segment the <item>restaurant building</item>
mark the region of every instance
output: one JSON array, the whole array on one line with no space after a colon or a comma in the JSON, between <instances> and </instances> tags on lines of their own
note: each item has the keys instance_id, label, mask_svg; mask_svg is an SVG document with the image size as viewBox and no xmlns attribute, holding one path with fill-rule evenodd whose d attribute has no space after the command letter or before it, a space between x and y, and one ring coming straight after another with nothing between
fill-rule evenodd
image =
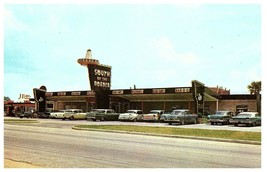
<instances>
[{"instance_id":1,"label":"restaurant building","mask_svg":"<svg viewBox=\"0 0 267 172\"><path fill-rule=\"evenodd\" d=\"M167 88L144 88L122 89L110 89L111 85L111 66L100 64L98 60L92 58L91 50L88 49L84 58L78 59L78 63L83 66L87 67L91 90L83 90L50 92L43 89L34 89L36 102L41 104L43 102L37 102L40 100L40 96L38 92L42 93L41 100L45 100L46 106L48 106L54 110L60 110L74 108L81 109L86 112L96 108L111 108L120 113L130 109L139 109L146 113L152 110L158 109L168 111L176 108L189 109L192 113L211 114L218 110L229 110L234 112L249 111L257 111L257 103L255 95L245 94L230 94L230 90L227 90L220 87L208 87L203 83L196 80L191 81L190 86L182 86Z\"/></svg>"}]
</instances>

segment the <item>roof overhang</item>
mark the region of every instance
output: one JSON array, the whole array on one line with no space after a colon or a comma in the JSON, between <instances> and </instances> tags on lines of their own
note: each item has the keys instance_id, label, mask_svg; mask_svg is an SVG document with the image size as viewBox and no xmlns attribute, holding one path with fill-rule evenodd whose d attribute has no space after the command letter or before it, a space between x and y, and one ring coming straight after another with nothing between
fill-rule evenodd
<instances>
[{"instance_id":1,"label":"roof overhang","mask_svg":"<svg viewBox=\"0 0 267 172\"><path fill-rule=\"evenodd\" d=\"M50 101L65 102L86 102L86 99L90 97L95 97L93 96L51 96L47 97L47 100Z\"/></svg>"},{"instance_id":2,"label":"roof overhang","mask_svg":"<svg viewBox=\"0 0 267 172\"><path fill-rule=\"evenodd\" d=\"M117 97L125 99L131 102L163 102L161 101L168 102L187 101L194 101L192 93L181 93L177 94L127 94L115 95L111 95L111 97ZM217 101L217 99L216 98L205 93L204 96L204 101Z\"/></svg>"}]
</instances>

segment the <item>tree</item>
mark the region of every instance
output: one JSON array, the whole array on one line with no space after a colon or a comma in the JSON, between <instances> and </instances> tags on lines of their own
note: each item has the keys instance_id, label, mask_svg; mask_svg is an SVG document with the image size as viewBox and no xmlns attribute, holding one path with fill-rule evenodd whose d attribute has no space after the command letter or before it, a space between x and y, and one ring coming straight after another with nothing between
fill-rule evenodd
<instances>
[{"instance_id":1,"label":"tree","mask_svg":"<svg viewBox=\"0 0 267 172\"><path fill-rule=\"evenodd\" d=\"M5 96L4 97L4 102L11 100L9 97Z\"/></svg>"},{"instance_id":2,"label":"tree","mask_svg":"<svg viewBox=\"0 0 267 172\"><path fill-rule=\"evenodd\" d=\"M254 82L250 82L252 83L246 87L249 89L250 94L254 94L255 95L260 94L261 90L261 81L252 81Z\"/></svg>"},{"instance_id":3,"label":"tree","mask_svg":"<svg viewBox=\"0 0 267 172\"><path fill-rule=\"evenodd\" d=\"M261 110L261 95L260 97L261 91L261 81L252 81L254 82L250 82L252 83L246 87L249 89L250 94L255 95L256 95L257 107L257 112L259 112L260 114Z\"/></svg>"}]
</instances>

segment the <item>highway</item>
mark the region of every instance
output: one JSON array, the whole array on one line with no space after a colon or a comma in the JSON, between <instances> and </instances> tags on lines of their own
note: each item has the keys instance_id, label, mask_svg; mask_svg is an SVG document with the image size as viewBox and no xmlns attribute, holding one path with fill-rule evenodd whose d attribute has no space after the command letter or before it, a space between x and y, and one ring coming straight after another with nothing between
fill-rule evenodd
<instances>
[{"instance_id":1,"label":"highway","mask_svg":"<svg viewBox=\"0 0 267 172\"><path fill-rule=\"evenodd\" d=\"M110 133L91 131L79 131L68 128L58 128L29 126L4 124L4 158L20 162L25 162L47 168L261 168L261 145L255 145L231 143L187 139L150 136L128 134Z\"/></svg>"}]
</instances>

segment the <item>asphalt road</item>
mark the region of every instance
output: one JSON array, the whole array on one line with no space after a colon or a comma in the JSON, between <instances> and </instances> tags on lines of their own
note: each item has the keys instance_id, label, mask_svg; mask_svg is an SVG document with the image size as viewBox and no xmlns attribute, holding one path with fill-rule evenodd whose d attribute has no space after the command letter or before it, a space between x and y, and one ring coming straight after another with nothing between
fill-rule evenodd
<instances>
[{"instance_id":1,"label":"asphalt road","mask_svg":"<svg viewBox=\"0 0 267 172\"><path fill-rule=\"evenodd\" d=\"M14 125L4 124L4 158L16 161L25 162L39 166L53 168L146 168L237 168L261 168L261 145L256 145L229 143L221 142L207 141L149 136L89 131L78 131L67 128L58 128Z\"/></svg>"}]
</instances>

